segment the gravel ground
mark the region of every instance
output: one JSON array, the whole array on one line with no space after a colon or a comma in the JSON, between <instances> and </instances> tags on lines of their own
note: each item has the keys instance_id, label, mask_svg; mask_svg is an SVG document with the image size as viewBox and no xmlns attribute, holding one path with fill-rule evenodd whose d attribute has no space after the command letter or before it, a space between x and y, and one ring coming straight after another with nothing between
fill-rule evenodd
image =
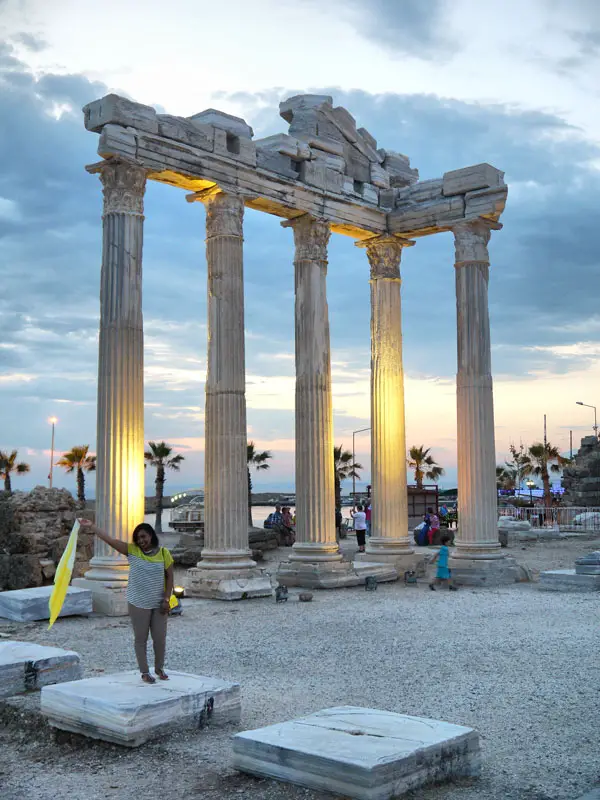
<instances>
[{"instance_id":1,"label":"gravel ground","mask_svg":"<svg viewBox=\"0 0 600 800\"><path fill-rule=\"evenodd\" d=\"M389 583L368 594L361 588L316 593L312 604L298 604L294 593L286 605L266 599L230 604L186 599L183 616L169 621L168 667L239 681L242 687L244 729L259 727L339 704L367 706L445 720L474 727L481 733L484 762L482 777L420 790L414 797L429 800L574 800L600 780L598 754L600 690L597 596L541 592L534 583L496 589L461 589L458 593L430 592L423 582L415 588ZM57 800L94 800L148 797L175 800L183 797L207 800L325 800L329 795L237 774L229 766L231 728L178 735L131 751L85 739L51 733L37 714L38 695L0 704L0 797L4 800ZM81 654L87 675L132 668L133 654L129 623L124 618L64 618L49 632L45 623L16 624L0 620L0 635L76 649ZM576 556L600 547L600 539L549 541L515 549L518 561L535 569L571 567Z\"/></svg>"}]
</instances>

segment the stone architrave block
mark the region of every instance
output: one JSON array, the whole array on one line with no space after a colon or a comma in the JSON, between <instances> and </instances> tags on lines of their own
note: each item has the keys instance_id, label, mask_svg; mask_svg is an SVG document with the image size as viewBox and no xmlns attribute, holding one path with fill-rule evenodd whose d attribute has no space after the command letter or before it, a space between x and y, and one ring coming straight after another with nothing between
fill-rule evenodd
<instances>
[{"instance_id":1,"label":"stone architrave block","mask_svg":"<svg viewBox=\"0 0 600 800\"><path fill-rule=\"evenodd\" d=\"M357 129L357 131L360 135L366 144L370 146L373 150L377 151L377 143L376 139L372 136L368 130L363 127Z\"/></svg>"},{"instance_id":2,"label":"stone architrave block","mask_svg":"<svg viewBox=\"0 0 600 800\"><path fill-rule=\"evenodd\" d=\"M207 124L203 124L199 122L184 118L168 115L158 115L158 119L159 127L158 132L160 136L187 144L207 151L212 152L214 145L214 126Z\"/></svg>"},{"instance_id":3,"label":"stone architrave block","mask_svg":"<svg viewBox=\"0 0 600 800\"><path fill-rule=\"evenodd\" d=\"M346 167L346 162L344 158L339 156L315 149L312 151L313 159L312 158L313 163L344 174Z\"/></svg>"},{"instance_id":4,"label":"stone architrave block","mask_svg":"<svg viewBox=\"0 0 600 800\"><path fill-rule=\"evenodd\" d=\"M41 711L51 726L90 737L130 747L136 747L148 741L168 735L174 731L238 723L241 717L240 685L209 677L169 671L169 681L149 685L142 682L138 672L130 671L72 682L44 688L41 697Z\"/></svg>"},{"instance_id":5,"label":"stone architrave block","mask_svg":"<svg viewBox=\"0 0 600 800\"><path fill-rule=\"evenodd\" d=\"M344 175L338 171L330 170L324 163L315 160L311 161L301 162L300 179L306 183L327 192L342 193L344 181Z\"/></svg>"},{"instance_id":6,"label":"stone architrave block","mask_svg":"<svg viewBox=\"0 0 600 800\"><path fill-rule=\"evenodd\" d=\"M276 134L271 136L256 140L254 142L257 148L257 152L260 150L277 153L299 161L304 160L308 160L312 157L311 150L307 143L287 134Z\"/></svg>"},{"instance_id":7,"label":"stone architrave block","mask_svg":"<svg viewBox=\"0 0 600 800\"><path fill-rule=\"evenodd\" d=\"M371 162L351 144L346 144L344 156L347 164L346 171L350 177L363 183L368 183L371 179Z\"/></svg>"},{"instance_id":8,"label":"stone architrave block","mask_svg":"<svg viewBox=\"0 0 600 800\"><path fill-rule=\"evenodd\" d=\"M332 107L333 100L332 96L310 94L294 95L279 103L279 112L281 117L288 122L292 122L295 115L300 111L305 111L309 109L317 109L326 106Z\"/></svg>"},{"instance_id":9,"label":"stone architrave block","mask_svg":"<svg viewBox=\"0 0 600 800\"><path fill-rule=\"evenodd\" d=\"M292 168L292 159L288 156L272 150L264 150L261 148L257 148L256 153L256 163L257 167L272 171L291 179L297 179L300 177L298 172Z\"/></svg>"},{"instance_id":10,"label":"stone architrave block","mask_svg":"<svg viewBox=\"0 0 600 800\"><path fill-rule=\"evenodd\" d=\"M338 140L320 136L309 136L307 139L307 143L311 148L342 157L344 157L345 149L344 143Z\"/></svg>"},{"instance_id":11,"label":"stone architrave block","mask_svg":"<svg viewBox=\"0 0 600 800\"><path fill-rule=\"evenodd\" d=\"M225 130L241 138L246 138L251 139L253 136L253 129L246 123L244 119L213 109L208 109L187 118L194 124L207 125Z\"/></svg>"},{"instance_id":12,"label":"stone architrave block","mask_svg":"<svg viewBox=\"0 0 600 800\"><path fill-rule=\"evenodd\" d=\"M539 588L543 590L565 592L591 592L600 591L600 574L583 574L579 573L574 569L561 569L544 571L540 573L540 579Z\"/></svg>"},{"instance_id":13,"label":"stone architrave block","mask_svg":"<svg viewBox=\"0 0 600 800\"><path fill-rule=\"evenodd\" d=\"M108 158L115 154L129 157L134 160L136 156L137 148L137 138L135 128L124 128L115 124L107 124L101 129L97 152L102 158Z\"/></svg>"},{"instance_id":14,"label":"stone architrave block","mask_svg":"<svg viewBox=\"0 0 600 800\"><path fill-rule=\"evenodd\" d=\"M462 777L479 776L481 761L479 735L474 729L445 722L373 709L346 706L323 710L306 717L236 734L233 738L233 767L240 771L358 800L390 800L425 785Z\"/></svg>"},{"instance_id":15,"label":"stone architrave block","mask_svg":"<svg viewBox=\"0 0 600 800\"><path fill-rule=\"evenodd\" d=\"M214 150L215 155L223 156L233 160L241 162L250 166L256 166L257 162L256 151L256 146L252 139L241 137L234 133L221 128L215 127ZM229 136L234 136L232 141Z\"/></svg>"},{"instance_id":16,"label":"stone architrave block","mask_svg":"<svg viewBox=\"0 0 600 800\"><path fill-rule=\"evenodd\" d=\"M110 94L83 107L85 128L98 133L106 124L113 124L125 127L130 127L150 133L158 134L158 121L156 112L153 107L140 104L114 94Z\"/></svg>"},{"instance_id":17,"label":"stone architrave block","mask_svg":"<svg viewBox=\"0 0 600 800\"><path fill-rule=\"evenodd\" d=\"M382 166L390 176L390 186L399 188L411 185L417 182L419 177L418 169L411 168L409 158L405 155L381 149L378 152L382 159Z\"/></svg>"},{"instance_id":18,"label":"stone architrave block","mask_svg":"<svg viewBox=\"0 0 600 800\"><path fill-rule=\"evenodd\" d=\"M49 600L54 586L43 586L19 590L0 592L0 618L23 622L49 619ZM86 615L92 613L92 595L90 590L69 586L67 592L64 603L59 616Z\"/></svg>"},{"instance_id":19,"label":"stone architrave block","mask_svg":"<svg viewBox=\"0 0 600 800\"><path fill-rule=\"evenodd\" d=\"M370 169L370 181L373 185L385 189L390 189L390 175L380 166L371 162Z\"/></svg>"},{"instance_id":20,"label":"stone architrave block","mask_svg":"<svg viewBox=\"0 0 600 800\"><path fill-rule=\"evenodd\" d=\"M448 196L462 194L476 190L502 186L503 182L504 173L487 163L483 163L460 169L446 172L443 177L443 195Z\"/></svg>"},{"instance_id":21,"label":"stone architrave block","mask_svg":"<svg viewBox=\"0 0 600 800\"><path fill-rule=\"evenodd\" d=\"M508 187L504 186L497 188L477 190L465 194L465 216L467 219L480 217L480 216L497 218L503 213L506 203Z\"/></svg>"},{"instance_id":22,"label":"stone architrave block","mask_svg":"<svg viewBox=\"0 0 600 800\"><path fill-rule=\"evenodd\" d=\"M379 194L375 186L369 183L365 183L363 186L362 197L366 202L377 204L379 203Z\"/></svg>"},{"instance_id":23,"label":"stone architrave block","mask_svg":"<svg viewBox=\"0 0 600 800\"><path fill-rule=\"evenodd\" d=\"M59 648L39 645L34 643L9 640L0 642L0 699L12 696L64 681L77 681L82 675L80 657L77 653Z\"/></svg>"},{"instance_id":24,"label":"stone architrave block","mask_svg":"<svg viewBox=\"0 0 600 800\"><path fill-rule=\"evenodd\" d=\"M440 200L444 199L442 194L443 184L443 179L431 179L418 182L408 187L402 188L398 191L397 200L397 206L402 207L404 203L409 204L427 202L434 200Z\"/></svg>"},{"instance_id":25,"label":"stone architrave block","mask_svg":"<svg viewBox=\"0 0 600 800\"><path fill-rule=\"evenodd\" d=\"M462 196L442 198L437 201L418 203L405 207L397 208L389 214L388 221L389 231L394 234L411 232L419 229L442 228L449 227L452 223L464 218L464 200Z\"/></svg>"}]
</instances>

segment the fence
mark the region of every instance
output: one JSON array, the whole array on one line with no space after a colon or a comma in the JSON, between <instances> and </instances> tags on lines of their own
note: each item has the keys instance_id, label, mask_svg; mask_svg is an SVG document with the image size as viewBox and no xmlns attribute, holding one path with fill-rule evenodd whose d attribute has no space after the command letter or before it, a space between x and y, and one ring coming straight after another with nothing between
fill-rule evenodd
<instances>
[{"instance_id":1,"label":"fence","mask_svg":"<svg viewBox=\"0 0 600 800\"><path fill-rule=\"evenodd\" d=\"M510 517L529 522L533 528L552 528L565 531L600 532L600 507L535 507L531 508L501 507L499 511L499 517Z\"/></svg>"}]
</instances>

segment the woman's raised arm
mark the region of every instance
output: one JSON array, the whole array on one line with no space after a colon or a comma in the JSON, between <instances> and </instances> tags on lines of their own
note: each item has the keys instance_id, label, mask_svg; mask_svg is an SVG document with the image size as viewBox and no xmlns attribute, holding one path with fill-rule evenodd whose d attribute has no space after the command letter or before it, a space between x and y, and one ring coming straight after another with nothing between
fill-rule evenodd
<instances>
[{"instance_id":1,"label":"woman's raised arm","mask_svg":"<svg viewBox=\"0 0 600 800\"><path fill-rule=\"evenodd\" d=\"M94 533L102 540L118 552L126 556L128 555L128 543L109 536L108 534L98 528L89 520L81 519L80 524L82 528Z\"/></svg>"}]
</instances>

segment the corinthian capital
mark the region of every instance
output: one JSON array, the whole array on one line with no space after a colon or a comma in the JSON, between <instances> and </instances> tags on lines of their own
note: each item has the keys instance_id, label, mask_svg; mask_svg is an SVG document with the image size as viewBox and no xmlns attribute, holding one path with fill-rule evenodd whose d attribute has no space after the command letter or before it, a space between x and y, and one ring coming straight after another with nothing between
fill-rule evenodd
<instances>
[{"instance_id":1,"label":"corinthian capital","mask_svg":"<svg viewBox=\"0 0 600 800\"><path fill-rule=\"evenodd\" d=\"M102 164L98 170L103 185L104 205L103 215L111 213L121 213L137 215L143 215L144 209L143 201L146 183L146 170L138 166L125 162L111 160Z\"/></svg>"},{"instance_id":2,"label":"corinthian capital","mask_svg":"<svg viewBox=\"0 0 600 800\"><path fill-rule=\"evenodd\" d=\"M487 246L491 236L491 231L501 229L502 224L489 220L481 218L475 220L462 222L452 227L455 239L455 262L458 267L464 263L479 263L489 265L489 255Z\"/></svg>"},{"instance_id":3,"label":"corinthian capital","mask_svg":"<svg viewBox=\"0 0 600 800\"><path fill-rule=\"evenodd\" d=\"M206 208L206 223L207 239L217 236L243 236L244 200L239 196L219 191L207 195L201 199Z\"/></svg>"},{"instance_id":4,"label":"corinthian capital","mask_svg":"<svg viewBox=\"0 0 600 800\"><path fill-rule=\"evenodd\" d=\"M403 247L413 246L415 242L407 239L403 239L392 236L382 235L365 240L357 242L355 246L366 249L371 271L371 280L382 278L400 280L400 261Z\"/></svg>"},{"instance_id":5,"label":"corinthian capital","mask_svg":"<svg viewBox=\"0 0 600 800\"><path fill-rule=\"evenodd\" d=\"M317 219L306 213L301 216L281 223L283 227L291 227L294 233L295 253L294 261L318 261L327 266L327 248L331 232L329 222L323 219Z\"/></svg>"}]
</instances>

